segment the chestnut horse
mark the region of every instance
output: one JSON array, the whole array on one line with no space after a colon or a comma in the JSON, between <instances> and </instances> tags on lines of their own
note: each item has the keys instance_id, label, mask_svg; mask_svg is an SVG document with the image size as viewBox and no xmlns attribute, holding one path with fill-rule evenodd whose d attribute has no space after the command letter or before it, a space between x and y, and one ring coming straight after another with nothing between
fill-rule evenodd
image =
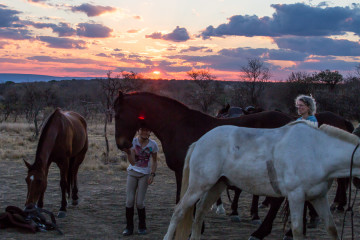
<instances>
[{"instance_id":1,"label":"chestnut horse","mask_svg":"<svg viewBox=\"0 0 360 240\"><path fill-rule=\"evenodd\" d=\"M63 111L57 108L48 118L42 130L38 144L36 154L35 161L32 165L24 160L25 164L28 169L28 173L26 179L28 191L25 205L34 204L41 208L43 207L43 200L47 185L47 178L50 165L54 161L60 169L60 183L62 194L61 207L57 217L65 217L67 204L66 191L69 197L71 192L73 205L77 205L78 200L77 174L80 165L84 159L88 148L88 144L87 127L86 122L82 116L77 113L68 111Z\"/></svg>"},{"instance_id":2,"label":"chestnut horse","mask_svg":"<svg viewBox=\"0 0 360 240\"><path fill-rule=\"evenodd\" d=\"M143 92L138 92L127 94L120 92L114 103L115 117L115 138L117 146L120 150L132 147L132 140L136 132L142 124L151 129L161 142L166 159L167 166L175 172L177 188L176 193L176 202L179 202L182 177L182 171L187 150L192 143L196 141L207 132L216 127L223 125L231 125L254 128L275 128L283 126L294 120L292 117L280 112L274 111L266 111L242 116L237 118L219 119L189 108L183 104L173 99L151 93ZM261 239L270 234L273 220L274 220L283 200L274 198L274 203L271 204L271 208L263 223L255 233L256 238ZM325 123L338 127L347 125L343 118L330 112L324 112L317 115L319 125Z\"/></svg>"}]
</instances>

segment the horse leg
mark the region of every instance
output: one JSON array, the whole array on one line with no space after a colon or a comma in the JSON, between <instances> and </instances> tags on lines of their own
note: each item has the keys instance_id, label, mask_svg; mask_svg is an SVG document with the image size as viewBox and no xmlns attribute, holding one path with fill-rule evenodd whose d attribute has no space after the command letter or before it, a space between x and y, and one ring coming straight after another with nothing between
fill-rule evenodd
<instances>
[{"instance_id":1,"label":"horse leg","mask_svg":"<svg viewBox=\"0 0 360 240\"><path fill-rule=\"evenodd\" d=\"M311 201L318 214L324 221L326 229L328 233L332 238L333 240L337 240L339 239L336 227L334 223L333 219L329 206L327 195L321 197Z\"/></svg>"},{"instance_id":2,"label":"horse leg","mask_svg":"<svg viewBox=\"0 0 360 240\"><path fill-rule=\"evenodd\" d=\"M196 212L193 224L192 229L191 239L200 239L201 235L201 228L202 224L205 214L213 203L215 202L216 198L218 198L224 190L226 188L226 184L222 181L221 181L217 183L200 199L196 206Z\"/></svg>"},{"instance_id":3,"label":"horse leg","mask_svg":"<svg viewBox=\"0 0 360 240\"><path fill-rule=\"evenodd\" d=\"M240 218L238 212L238 203L240 195L242 191L242 190L236 187L232 190L234 190L234 197L231 206L232 213L231 211L230 217L232 222L240 222Z\"/></svg>"},{"instance_id":4,"label":"horse leg","mask_svg":"<svg viewBox=\"0 0 360 240\"><path fill-rule=\"evenodd\" d=\"M184 219L185 220L183 221L189 220L184 218L186 213L186 217L188 217L190 213L190 218L192 219L192 213L191 209L202 195L203 195L203 191L200 190L202 189L197 188L195 189L188 189L180 201L176 206L169 225L166 235L164 236L164 240L172 240L177 226L180 221ZM180 230L177 234L184 234L182 235L189 236L187 235L190 234ZM189 210L191 211L189 214ZM180 239L182 239L181 236ZM185 222L184 225L186 224Z\"/></svg>"},{"instance_id":5,"label":"horse leg","mask_svg":"<svg viewBox=\"0 0 360 240\"><path fill-rule=\"evenodd\" d=\"M44 196L46 189L45 187L45 191L42 193L41 194L37 203L37 207L42 208L43 208L43 204Z\"/></svg>"},{"instance_id":6,"label":"horse leg","mask_svg":"<svg viewBox=\"0 0 360 240\"><path fill-rule=\"evenodd\" d=\"M259 240L264 238L271 233L273 222L281 205L285 198L281 197L279 198L269 197L270 207L270 208L264 220L260 226L255 232L251 234L249 240Z\"/></svg>"},{"instance_id":7,"label":"horse leg","mask_svg":"<svg viewBox=\"0 0 360 240\"><path fill-rule=\"evenodd\" d=\"M308 205L306 201L304 205L303 216L303 235L306 236L306 221L307 211L307 207ZM293 238L293 236L292 231L291 226L288 231L286 233L283 239L284 240L292 240Z\"/></svg>"},{"instance_id":8,"label":"horse leg","mask_svg":"<svg viewBox=\"0 0 360 240\"><path fill-rule=\"evenodd\" d=\"M260 218L258 214L258 210L259 196L257 195L253 195L251 208L250 212L252 219L252 223L258 225L256 224L261 224L261 222Z\"/></svg>"},{"instance_id":9,"label":"horse leg","mask_svg":"<svg viewBox=\"0 0 360 240\"><path fill-rule=\"evenodd\" d=\"M293 235L293 239L296 240L302 240L304 239L303 228L304 227L303 222L303 215L304 211L305 197L302 191L294 191L296 192L292 192L288 195L289 207L290 209L291 223Z\"/></svg>"},{"instance_id":10,"label":"horse leg","mask_svg":"<svg viewBox=\"0 0 360 240\"><path fill-rule=\"evenodd\" d=\"M72 179L73 183L72 190L72 205L74 205L74 206L78 204L78 199L79 199L78 195L78 191L77 176L79 168L85 157L87 150L88 149L84 150L78 155L73 159L73 169L71 169L72 173Z\"/></svg>"},{"instance_id":11,"label":"horse leg","mask_svg":"<svg viewBox=\"0 0 360 240\"><path fill-rule=\"evenodd\" d=\"M64 162L59 166L60 170L60 185L62 194L61 207L59 211L58 216L60 218L64 218L66 215L66 209L67 205L66 194L68 187L68 182L67 184L68 179L69 163L69 159L67 158L65 158Z\"/></svg>"},{"instance_id":12,"label":"horse leg","mask_svg":"<svg viewBox=\"0 0 360 240\"><path fill-rule=\"evenodd\" d=\"M331 210L345 211L344 210L344 206L345 206L347 202L346 193L349 183L349 178L338 178L337 181L338 184L336 193L333 204L332 203Z\"/></svg>"},{"instance_id":13,"label":"horse leg","mask_svg":"<svg viewBox=\"0 0 360 240\"><path fill-rule=\"evenodd\" d=\"M179 203L180 199L181 190L182 178L182 169L181 171L177 171L175 172L176 182L176 203Z\"/></svg>"}]
</instances>

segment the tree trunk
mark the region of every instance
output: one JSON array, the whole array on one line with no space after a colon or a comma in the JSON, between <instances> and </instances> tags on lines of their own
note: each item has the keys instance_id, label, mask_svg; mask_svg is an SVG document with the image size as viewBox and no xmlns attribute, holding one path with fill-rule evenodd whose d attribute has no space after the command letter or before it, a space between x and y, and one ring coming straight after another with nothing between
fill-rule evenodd
<instances>
[{"instance_id":1,"label":"tree trunk","mask_svg":"<svg viewBox=\"0 0 360 240\"><path fill-rule=\"evenodd\" d=\"M107 128L108 118L108 114L109 113L105 112L105 117L104 130L104 134L106 147L105 160L105 164L109 163L108 162L109 154L109 144L107 136Z\"/></svg>"}]
</instances>

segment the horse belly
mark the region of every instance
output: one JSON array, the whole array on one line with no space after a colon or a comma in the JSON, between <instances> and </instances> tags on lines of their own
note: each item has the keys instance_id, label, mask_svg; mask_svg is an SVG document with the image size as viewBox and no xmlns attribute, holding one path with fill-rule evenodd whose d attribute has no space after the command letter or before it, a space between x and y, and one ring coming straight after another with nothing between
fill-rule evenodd
<instances>
[{"instance_id":1,"label":"horse belly","mask_svg":"<svg viewBox=\"0 0 360 240\"><path fill-rule=\"evenodd\" d=\"M256 195L265 196L263 195L274 197L278 197L282 196L281 192L278 190L279 188L277 185L277 179L271 180L269 176L269 170L264 166L261 167L257 166L248 167L242 166L242 171L237 170L233 170L234 168L230 171L227 177L231 185L237 186L239 188L249 193Z\"/></svg>"}]
</instances>

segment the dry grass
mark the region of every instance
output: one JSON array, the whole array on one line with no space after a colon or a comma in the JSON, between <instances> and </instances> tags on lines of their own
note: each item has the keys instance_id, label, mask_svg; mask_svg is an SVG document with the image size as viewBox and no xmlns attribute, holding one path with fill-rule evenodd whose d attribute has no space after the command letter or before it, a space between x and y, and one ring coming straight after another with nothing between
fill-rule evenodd
<instances>
[{"instance_id":1,"label":"dry grass","mask_svg":"<svg viewBox=\"0 0 360 240\"><path fill-rule=\"evenodd\" d=\"M124 153L117 149L115 142L115 129L114 124L110 124L107 128L109 144L109 158L106 160L105 153L106 149L105 145L104 130L104 125L97 123L88 123L89 148L86 157L80 169L91 170L106 170L110 175L120 170L126 170L128 163ZM34 129L31 124L25 123L14 123L2 122L0 125L0 161L20 161L24 158L32 163L34 160L38 139L33 138ZM160 149L158 156L160 164L165 164L165 159L160 142L153 134L151 137L156 140L159 145Z\"/></svg>"}]
</instances>

